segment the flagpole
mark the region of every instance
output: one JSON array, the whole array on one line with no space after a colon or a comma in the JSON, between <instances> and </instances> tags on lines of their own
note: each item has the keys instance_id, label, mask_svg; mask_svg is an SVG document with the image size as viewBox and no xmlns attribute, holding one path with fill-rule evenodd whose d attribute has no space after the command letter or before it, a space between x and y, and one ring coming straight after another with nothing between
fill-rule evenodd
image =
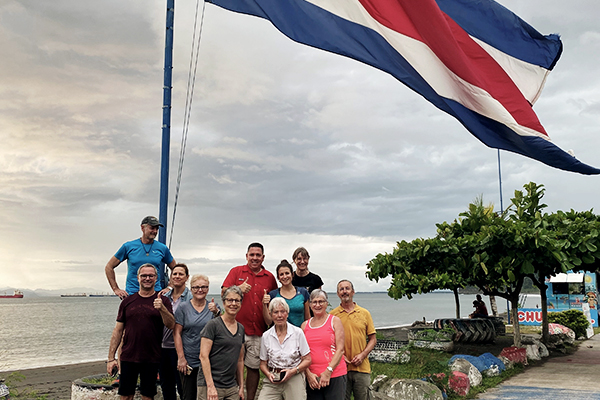
<instances>
[{"instance_id":1,"label":"flagpole","mask_svg":"<svg viewBox=\"0 0 600 400\"><path fill-rule=\"evenodd\" d=\"M502 187L501 168L500 149L498 149L497 152L498 166L499 186L499 193L500 201L501 213L503 213L503 204Z\"/></svg>"},{"instance_id":2,"label":"flagpole","mask_svg":"<svg viewBox=\"0 0 600 400\"><path fill-rule=\"evenodd\" d=\"M159 229L159 242L166 244L168 201L169 171L170 137L171 115L172 81L173 39L174 15L174 0L167 0L166 21L165 47L164 66L163 100L161 160L160 189L159 220L162 225ZM166 267L162 266L165 268L165 278L168 279ZM162 285L166 287L166 282Z\"/></svg>"},{"instance_id":3,"label":"flagpole","mask_svg":"<svg viewBox=\"0 0 600 400\"><path fill-rule=\"evenodd\" d=\"M500 149L497 149L498 170L499 188L500 205L501 209L501 215L504 212L503 205L502 186L501 169ZM508 324L510 324L511 323L510 318L510 304L508 300L507 301L507 310Z\"/></svg>"}]
</instances>

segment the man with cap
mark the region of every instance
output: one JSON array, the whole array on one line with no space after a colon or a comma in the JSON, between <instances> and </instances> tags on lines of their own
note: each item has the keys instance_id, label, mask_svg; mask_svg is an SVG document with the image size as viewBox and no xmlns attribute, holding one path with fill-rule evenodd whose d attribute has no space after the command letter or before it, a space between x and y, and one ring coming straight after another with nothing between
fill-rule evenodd
<instances>
[{"instance_id":1,"label":"man with cap","mask_svg":"<svg viewBox=\"0 0 600 400\"><path fill-rule=\"evenodd\" d=\"M105 272L109 283L115 294L122 299L139 291L139 283L137 279L137 272L140 266L148 263L154 265L159 272L159 276L155 285L155 290L160 292L164 278L164 272L162 266L163 262L171 269L176 263L167 246L155 240L158 233L158 228L163 226L155 216L147 216L142 220L141 225L142 236L137 239L124 243L118 251L110 259L105 267ZM114 269L127 259L128 269L125 290L120 289L117 283Z\"/></svg>"}]
</instances>

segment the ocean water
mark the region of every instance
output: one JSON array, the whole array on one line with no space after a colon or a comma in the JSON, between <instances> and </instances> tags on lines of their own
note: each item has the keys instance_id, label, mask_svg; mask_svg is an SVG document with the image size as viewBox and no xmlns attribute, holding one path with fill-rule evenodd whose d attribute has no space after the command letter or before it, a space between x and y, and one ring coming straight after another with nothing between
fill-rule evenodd
<instances>
[{"instance_id":1,"label":"ocean water","mask_svg":"<svg viewBox=\"0 0 600 400\"><path fill-rule=\"evenodd\" d=\"M0 299L0 371L14 370L76 363L106 359L111 335L113 329L120 300L114 297L85 298L39 297L18 299ZM453 318L455 314L454 298L452 293L432 293L416 296L411 299L392 300L386 293L357 293L353 299L371 312L376 328L413 324L414 321L424 319L431 321L437 318ZM472 312L473 295L461 295L461 315L465 316ZM539 301L539 296L529 295L525 306L534 308ZM329 293L330 304L335 307L339 303L335 293ZM498 299L499 312L506 311L506 300ZM208 295L217 299L220 295Z\"/></svg>"}]
</instances>

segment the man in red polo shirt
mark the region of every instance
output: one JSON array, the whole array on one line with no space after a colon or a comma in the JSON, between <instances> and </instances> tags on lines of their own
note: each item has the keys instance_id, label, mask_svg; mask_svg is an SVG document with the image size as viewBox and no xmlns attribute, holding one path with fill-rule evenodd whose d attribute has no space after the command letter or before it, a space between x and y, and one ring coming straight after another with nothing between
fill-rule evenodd
<instances>
[{"instance_id":1,"label":"man in red polo shirt","mask_svg":"<svg viewBox=\"0 0 600 400\"><path fill-rule=\"evenodd\" d=\"M246 380L247 400L254 400L260 377L259 369L260 365L260 345L261 337L267 328L263 315L263 295L277 288L275 277L263 267L264 255L264 247L259 243L253 243L248 246L246 258L248 264L232 268L222 284L222 292L227 288L235 285L239 287L244 294L240 311L235 318L244 326L245 334L245 358L244 362L247 371Z\"/></svg>"}]
</instances>

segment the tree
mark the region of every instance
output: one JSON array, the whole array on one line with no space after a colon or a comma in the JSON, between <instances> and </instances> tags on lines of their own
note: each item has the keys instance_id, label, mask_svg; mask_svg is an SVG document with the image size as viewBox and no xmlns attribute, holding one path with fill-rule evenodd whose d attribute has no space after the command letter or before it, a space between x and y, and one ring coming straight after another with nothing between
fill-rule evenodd
<instances>
[{"instance_id":1,"label":"tree","mask_svg":"<svg viewBox=\"0 0 600 400\"><path fill-rule=\"evenodd\" d=\"M376 280L391 275L393 279L387 293L393 298L440 289L452 289L469 285L477 286L484 294L506 298L511 304L516 346L520 346L520 331L518 321L518 301L525 277L531 277L543 297L542 312L547 315L545 296L545 277L575 269L597 269L600 256L598 238L598 217L591 212L546 214L541 212L547 205L540 203L544 193L543 185L532 183L524 185L526 192L516 191L510 207L501 215L491 212L480 199L471 204L466 212L459 214L459 219L450 224L446 222L437 224L437 234L435 238L399 242L392 254L379 254L367 264L367 278ZM544 326L547 334L547 318Z\"/></svg>"},{"instance_id":2,"label":"tree","mask_svg":"<svg viewBox=\"0 0 600 400\"><path fill-rule=\"evenodd\" d=\"M412 295L426 293L439 289L451 289L455 295L456 311L457 318L460 318L460 303L458 299L458 289L466 287L464 281L460 275L456 273L457 269L453 262L458 262L458 249L440 238L419 239L410 242L403 241L398 243L392 254L378 254L368 265L367 277L372 280L377 280L391 275L393 278L388 292L389 296L395 299L399 299L405 296L411 299Z\"/></svg>"}]
</instances>

